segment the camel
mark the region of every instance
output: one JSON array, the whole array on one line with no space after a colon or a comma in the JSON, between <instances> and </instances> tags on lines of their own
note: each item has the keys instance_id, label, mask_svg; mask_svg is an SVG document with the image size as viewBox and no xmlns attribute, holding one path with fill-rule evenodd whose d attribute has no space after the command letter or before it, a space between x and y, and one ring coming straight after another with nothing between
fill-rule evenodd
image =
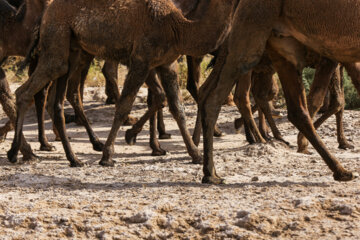
<instances>
[{"instance_id":1,"label":"camel","mask_svg":"<svg viewBox=\"0 0 360 240\"><path fill-rule=\"evenodd\" d=\"M31 4L26 8L23 6L17 11L15 7L11 5L5 0L0 0L0 30L1 34L0 47L0 63L2 63L7 57L12 55L23 56L27 54L27 47L31 44L33 32L34 31L33 26L35 26L37 22L42 10L47 2L42 2ZM4 128L1 129L1 138L4 139L8 130L12 128L12 122L15 122L16 114L15 105L6 78L5 73L0 66L0 101L6 114L7 114L11 121L6 124ZM36 158L32 151L30 145L26 142L24 136L22 138L21 150L24 156L23 160L31 160ZM51 148L51 144L48 144L47 139L45 138L41 139L40 140L42 148L47 149ZM29 68L29 74L34 70L34 63L32 62ZM41 99L41 92L35 95L35 99ZM35 101L37 108L40 106L39 101ZM11 2L18 5L18 1ZM14 29L18 29L15 33Z\"/></svg>"},{"instance_id":2,"label":"camel","mask_svg":"<svg viewBox=\"0 0 360 240\"><path fill-rule=\"evenodd\" d=\"M133 1L128 0L92 1L78 0L76 1L55 1L47 8L42 20L39 45L41 50L38 65L28 81L16 90L17 117L14 140L11 148L8 152L8 157L11 162L16 161L21 139L22 127L25 113L34 94L50 82L57 79L56 92L56 100L54 106L55 124L62 138L65 151L71 166L78 167L83 165L72 152L65 131L62 106L62 101L64 97L68 78L76 69L82 51L107 60L125 61L129 66L129 70L120 99L117 101L114 122L103 150L103 154L100 164L104 166L114 166L112 158L114 142L119 128L130 111L137 91L153 69L159 75L163 86L169 100L169 106L181 130L188 151L194 162L202 161L202 156L192 141L189 132L186 127L183 107L178 95L178 86L176 72L172 63L181 55L191 55L200 56L217 49L228 33L234 9L238 1L213 0L209 1L199 1L197 8L202 17L196 21L191 21L185 18L172 2L163 0ZM61 10L61 14L56 13Z\"/></svg>"},{"instance_id":3,"label":"camel","mask_svg":"<svg viewBox=\"0 0 360 240\"><path fill-rule=\"evenodd\" d=\"M350 181L358 175L345 169L340 163L328 150L315 131L308 109L304 88L299 74L305 65L305 46L324 56L321 64L328 67L327 72L331 74L338 64L328 59L335 60L342 63L346 67L360 60L358 33L358 0L345 1L341 0L333 1L330 6L326 0L319 0L315 2L282 0L269 1L255 0L242 0L238 5L229 37L228 45L222 48L222 58L213 71L204 87L200 91L200 109L204 139L204 173L203 182L218 184L224 182L216 173L212 154L213 150L212 142L213 128L220 109L220 104L238 79L247 88L252 68L257 65L266 49L282 84L288 108L288 118L302 133L309 140L331 170L336 181ZM330 15L320 14L325 7ZM316 90L319 95L326 95L320 90ZM322 84L326 85L325 91L329 82L323 81ZM249 106L244 112L250 112Z\"/></svg>"}]
</instances>

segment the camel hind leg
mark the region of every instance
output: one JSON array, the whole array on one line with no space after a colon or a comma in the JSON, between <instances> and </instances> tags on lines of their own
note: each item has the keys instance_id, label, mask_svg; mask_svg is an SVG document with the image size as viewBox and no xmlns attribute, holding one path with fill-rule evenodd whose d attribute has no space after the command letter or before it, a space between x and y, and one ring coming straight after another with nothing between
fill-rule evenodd
<instances>
[{"instance_id":1,"label":"camel hind leg","mask_svg":"<svg viewBox=\"0 0 360 240\"><path fill-rule=\"evenodd\" d=\"M290 63L277 53L271 50L270 53L272 61L281 81L283 87L284 93L288 108L288 118L304 135L312 144L324 160L330 169L332 170L334 179L338 181L350 181L356 177L353 173L344 169L340 163L328 150L316 132L311 120L307 107L305 90L302 83L301 78L293 64Z\"/></svg>"},{"instance_id":2,"label":"camel hind leg","mask_svg":"<svg viewBox=\"0 0 360 240\"><path fill-rule=\"evenodd\" d=\"M8 152L8 158L10 162L16 162L19 149L22 143L22 131L25 115L34 96L37 93L42 89L50 82L66 74L68 69L68 61L70 45L70 29L64 29L64 27L59 27L59 28L52 26L48 27L43 25L40 43L43 47L40 55L38 64L34 72L26 82L16 90L16 99L17 111L15 129L15 134L11 149Z\"/></svg>"}]
</instances>

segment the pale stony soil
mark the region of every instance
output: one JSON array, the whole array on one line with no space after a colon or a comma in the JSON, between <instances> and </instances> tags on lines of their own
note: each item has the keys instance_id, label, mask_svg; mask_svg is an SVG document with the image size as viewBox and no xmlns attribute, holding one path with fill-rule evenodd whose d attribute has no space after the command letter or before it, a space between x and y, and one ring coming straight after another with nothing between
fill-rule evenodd
<instances>
[{"instance_id":1,"label":"pale stony soil","mask_svg":"<svg viewBox=\"0 0 360 240\"><path fill-rule=\"evenodd\" d=\"M215 157L218 174L226 178L228 184L221 186L201 185L202 167L191 163L175 123L166 109L167 130L173 135L172 140L161 140L162 146L170 152L165 156L152 158L148 142L148 124L140 135L136 146L127 146L124 141L124 130L129 127L122 127L118 135L114 157L117 165L113 168L105 168L98 165L102 153L93 151L83 128L72 123L67 126L73 149L79 158L88 164L82 168L70 168L59 142L53 142L57 149L53 152L38 152L36 125L33 109L29 112L25 127L25 135L42 161L25 165L12 165L7 162L6 153L10 146L13 134L9 135L7 141L0 145L0 239L208 239L360 239L360 180L344 183L333 182L331 173L318 155L310 148L314 154L310 156L298 154L295 147L297 130L284 118L277 120L278 125L287 140L293 145L289 148L276 141L266 144L247 145L243 133L234 134L232 121L240 115L234 107L223 107L218 123L227 135L215 141ZM359 171L360 157L360 112L345 111L346 134L356 149L346 151L337 149L335 118L331 118L319 131L326 144L348 169ZM87 89L85 108L95 130L104 142L112 124L113 106L103 106L103 89ZM146 90L142 88L142 94L133 110L133 115L140 116L145 110L144 97ZM189 126L192 130L195 117L196 105L186 104ZM53 141L54 137L51 131L51 124L48 119L46 126L49 139ZM6 121L4 113L0 110L1 125ZM73 111L67 107L68 112Z\"/></svg>"}]
</instances>

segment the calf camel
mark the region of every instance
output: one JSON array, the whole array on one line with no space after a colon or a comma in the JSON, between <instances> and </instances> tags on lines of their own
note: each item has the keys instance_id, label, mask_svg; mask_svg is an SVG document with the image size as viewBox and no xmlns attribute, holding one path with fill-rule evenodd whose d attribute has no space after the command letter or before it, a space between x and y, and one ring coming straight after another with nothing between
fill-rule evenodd
<instances>
[{"instance_id":1,"label":"calf camel","mask_svg":"<svg viewBox=\"0 0 360 240\"><path fill-rule=\"evenodd\" d=\"M28 4L32 1L26 1L28 6L23 5L18 11L6 1L2 0L0 2L0 37L1 35L0 44L0 63L2 63L7 56L15 55L20 56L26 55L27 49L31 42L34 29L33 28L36 24L41 13L47 2L39 2ZM13 123L15 122L16 116L16 112L15 107L4 71L0 66L0 102L2 105L5 112ZM26 143L25 139L22 137L22 141L21 150L24 156L24 160L30 160L35 158L35 156L32 152L30 145ZM1 138L4 139L8 130L12 129L12 123L8 122L1 130ZM50 150L52 146L48 143L46 138L40 139L41 147L45 150ZM34 63L31 63L29 69L29 74L34 70ZM35 99L41 97L41 92L35 95ZM40 105L40 101L36 101L37 109Z\"/></svg>"},{"instance_id":2,"label":"calf camel","mask_svg":"<svg viewBox=\"0 0 360 240\"><path fill-rule=\"evenodd\" d=\"M180 128L189 153L195 162L201 161L202 157L199 151L192 141L186 126L183 108L178 95L178 90L177 76L172 64L180 55L203 55L217 49L227 35L237 1L220 0L200 1L197 6L203 17L197 21L191 21L186 19L173 3L165 0L132 1L128 0L92 1L79 0L75 1L55 1L47 8L42 21L39 45L41 49L38 66L28 81L16 90L17 117L14 140L11 148L8 153L8 157L11 162L16 161L21 139L22 127L25 113L34 94L51 81L57 79L55 111L55 125L63 139L63 143L67 157L73 167L84 165L73 153L69 145L64 144L67 140L62 113L62 101L68 78L74 72L79 56L78 51L86 51L92 55L111 60L126 61L130 67L121 96L116 105L116 112L112 128L103 150L103 156L99 164L106 166L113 166L115 162L111 159L114 149L114 142L119 128L130 111L137 92L149 74L150 70L155 70L160 77L163 86L169 100L169 106ZM89 15L96 16L89 19Z\"/></svg>"},{"instance_id":3,"label":"calf camel","mask_svg":"<svg viewBox=\"0 0 360 240\"><path fill-rule=\"evenodd\" d=\"M204 139L204 176L202 181L206 183L222 183L223 181L216 173L213 160L213 144L212 140L213 130L222 102L238 79L246 88L251 69L257 65L266 49L281 81L288 107L288 118L305 136L319 153L333 173L334 179L338 181L348 181L356 178L357 174L347 171L328 150L317 134L313 125L307 107L305 93L300 73L305 65L305 47L310 48L321 55L343 63L346 67L350 63L360 61L360 43L358 39L359 32L358 27L359 0L335 0L330 6L327 0L305 1L277 0L273 1L253 0L242 0L238 5L229 39L228 46L222 48L223 54L223 59L214 70L205 85L201 90L200 103L200 108ZM325 65L329 66L330 70L335 68L337 64L324 58ZM320 14L324 8L328 9L326 13L331 13L331 19L325 14Z\"/></svg>"}]
</instances>

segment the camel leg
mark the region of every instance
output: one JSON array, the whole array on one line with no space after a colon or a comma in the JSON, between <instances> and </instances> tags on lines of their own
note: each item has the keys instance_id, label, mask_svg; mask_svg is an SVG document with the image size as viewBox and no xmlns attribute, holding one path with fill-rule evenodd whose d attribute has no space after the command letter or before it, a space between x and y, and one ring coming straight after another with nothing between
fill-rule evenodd
<instances>
[{"instance_id":1,"label":"camel leg","mask_svg":"<svg viewBox=\"0 0 360 240\"><path fill-rule=\"evenodd\" d=\"M348 74L351 78L353 84L357 91L359 96L360 96L360 63L342 63L346 70Z\"/></svg>"},{"instance_id":2,"label":"camel leg","mask_svg":"<svg viewBox=\"0 0 360 240\"><path fill-rule=\"evenodd\" d=\"M336 118L337 130L337 138L339 145L339 149L352 149L355 147L348 143L344 134L343 123L343 115L345 104L344 93L342 68L337 68L337 69L331 80L329 87L329 96L330 100L325 112L324 112L320 118L315 121L314 125L315 129L321 126L323 122L325 122L331 115L335 114Z\"/></svg>"},{"instance_id":3,"label":"camel leg","mask_svg":"<svg viewBox=\"0 0 360 240\"><path fill-rule=\"evenodd\" d=\"M68 70L68 62L70 46L70 41L71 33L70 29L51 26L41 38L41 43L44 48L41 52L37 66L34 72L26 82L16 90L16 115L15 134L11 149L7 153L10 162L16 162L19 149L23 141L22 132L25 115L35 94L45 87L49 82L67 74ZM53 39L58 39L55 45Z\"/></svg>"},{"instance_id":4,"label":"camel leg","mask_svg":"<svg viewBox=\"0 0 360 240\"><path fill-rule=\"evenodd\" d=\"M0 128L0 143L5 141L6 137L8 132L14 129L14 127L10 120L4 125L4 126Z\"/></svg>"},{"instance_id":5,"label":"camel leg","mask_svg":"<svg viewBox=\"0 0 360 240\"><path fill-rule=\"evenodd\" d=\"M106 80L105 90L106 96L107 94L106 104L114 104L118 100L120 96L120 92L119 92L117 80L118 80L118 71L117 73L118 67L118 63L113 61L105 61L104 65L102 69L102 72Z\"/></svg>"},{"instance_id":6,"label":"camel leg","mask_svg":"<svg viewBox=\"0 0 360 240\"><path fill-rule=\"evenodd\" d=\"M325 58L323 58L320 63L317 67L315 76L307 100L309 112L311 119L313 119L315 115L321 107L323 102L330 83L330 81L338 63L334 62ZM307 139L304 137L302 133L298 133L298 152L302 153L309 154L307 147L308 143Z\"/></svg>"},{"instance_id":7,"label":"camel leg","mask_svg":"<svg viewBox=\"0 0 360 240\"><path fill-rule=\"evenodd\" d=\"M150 146L152 150L152 156L157 156L166 155L166 151L162 149L160 145L156 135L157 125L157 112L160 112L158 111L151 116L149 120L150 128L149 133L150 131ZM148 90L148 96L147 100L148 108L150 109L152 104L156 101L154 94L152 94L150 87Z\"/></svg>"},{"instance_id":8,"label":"camel leg","mask_svg":"<svg viewBox=\"0 0 360 240\"><path fill-rule=\"evenodd\" d=\"M140 59L133 56L130 60L130 66L129 71L126 78L122 92L119 99L116 104L116 110L114 119L110 133L103 149L103 155L101 161L98 163L103 166L114 166L114 160L113 162L112 157L114 150L114 144L118 131L120 127L125 121L127 117L130 112L135 99L137 93L149 74L149 69L148 64L144 62Z\"/></svg>"},{"instance_id":9,"label":"camel leg","mask_svg":"<svg viewBox=\"0 0 360 240\"><path fill-rule=\"evenodd\" d=\"M80 87L82 79L82 73L84 69L88 69L91 62L93 58L93 56L87 54L81 53L81 63L71 75L68 81L67 98L74 110L78 120L80 124L84 126L88 134L90 142L91 142L95 151L102 151L104 146L95 133L90 125L90 123L84 112L83 103L81 98Z\"/></svg>"},{"instance_id":10,"label":"camel leg","mask_svg":"<svg viewBox=\"0 0 360 240\"><path fill-rule=\"evenodd\" d=\"M134 124L132 128L127 130L125 134L125 139L128 145L134 145L136 142L137 134L139 134L147 121L159 110L164 106L165 96L165 94L159 81L156 77L155 75L155 71L150 71L150 72L146 80L146 84L147 84L150 91L148 93L148 100L153 97L149 96L152 95L154 96L153 100L150 105L148 102L149 109L148 107L148 109L144 115Z\"/></svg>"},{"instance_id":11,"label":"camel leg","mask_svg":"<svg viewBox=\"0 0 360 240\"><path fill-rule=\"evenodd\" d=\"M312 144L324 160L333 173L334 179L338 181L349 181L355 178L353 173L344 169L340 163L327 149L316 132L307 108L305 90L302 83L301 76L297 72L296 68L282 57L273 51L269 51L272 61L281 81L283 87L284 93L288 108L288 118L304 135Z\"/></svg>"},{"instance_id":12,"label":"camel leg","mask_svg":"<svg viewBox=\"0 0 360 240\"><path fill-rule=\"evenodd\" d=\"M244 122L244 121L243 117L241 117L236 119L235 119L234 123L234 127L237 133L239 133L242 126L243 126ZM251 108L251 111L253 114L257 112L255 111L258 111L258 107L256 103L255 106L254 104Z\"/></svg>"},{"instance_id":13,"label":"camel leg","mask_svg":"<svg viewBox=\"0 0 360 240\"><path fill-rule=\"evenodd\" d=\"M271 136L269 134L269 129L267 125L265 120L265 116L262 110L259 109L258 113L259 119L259 130L262 136L266 141L270 141L271 140Z\"/></svg>"},{"instance_id":14,"label":"camel leg","mask_svg":"<svg viewBox=\"0 0 360 240\"><path fill-rule=\"evenodd\" d=\"M159 139L171 139L171 134L167 133L165 127L163 112L163 110L162 108L158 110L157 115L157 126L159 134Z\"/></svg>"},{"instance_id":15,"label":"camel leg","mask_svg":"<svg viewBox=\"0 0 360 240\"><path fill-rule=\"evenodd\" d=\"M259 122L261 123L260 119L263 113L265 117L270 126L271 130L273 134L274 138L285 143L285 144L289 145L289 143L283 139L282 135L277 127L272 115L272 109L271 102L278 92L278 88L276 84L272 78L273 72L253 72L252 76L253 80L252 92L256 102L259 107ZM264 131L261 126L260 124L260 132Z\"/></svg>"},{"instance_id":16,"label":"camel leg","mask_svg":"<svg viewBox=\"0 0 360 240\"><path fill-rule=\"evenodd\" d=\"M187 56L186 59L187 59L188 71L187 90L188 90L195 101L197 104L199 98L198 96L200 80L201 70L200 66L203 59L203 57L199 57ZM214 136L217 137L221 137L223 134L217 125L215 125ZM200 137L195 137L194 141L197 146L200 139L201 132L196 134L196 135Z\"/></svg>"},{"instance_id":17,"label":"camel leg","mask_svg":"<svg viewBox=\"0 0 360 240\"><path fill-rule=\"evenodd\" d=\"M40 144L40 150L43 151L51 151L55 150L55 147L50 144L49 143L45 133L45 112L46 100L49 87L50 84L49 84L41 90L37 93L36 93L34 97L38 124L38 137ZM29 66L28 75L29 77L33 73L36 67L37 63L37 59L31 61Z\"/></svg>"},{"instance_id":18,"label":"camel leg","mask_svg":"<svg viewBox=\"0 0 360 240\"><path fill-rule=\"evenodd\" d=\"M250 100L250 96L249 96L251 84L251 72L250 72L245 75L237 82L235 91L235 95L234 99L237 106L244 120L244 124L249 128L249 132L246 134L247 138L250 143L264 143L266 142L264 138L262 136L256 124L252 114Z\"/></svg>"},{"instance_id":19,"label":"camel leg","mask_svg":"<svg viewBox=\"0 0 360 240\"><path fill-rule=\"evenodd\" d=\"M0 103L2 106L4 111L9 118L11 120L4 126L2 135L5 139L7 132L12 130L15 122L16 120L16 108L14 99L13 99L5 73L1 67L0 68ZM19 148L23 155L23 161L31 161L37 159L37 157L33 152L30 145L29 145L25 139L25 138L22 133L19 135L20 141L19 139L20 143L18 146L18 150L19 150ZM15 158L10 162L14 163L18 160Z\"/></svg>"},{"instance_id":20,"label":"camel leg","mask_svg":"<svg viewBox=\"0 0 360 240\"><path fill-rule=\"evenodd\" d=\"M170 111L177 123L181 133L188 152L192 158L192 162L197 164L202 162L202 157L200 152L192 140L190 133L186 126L186 123L184 107L182 100L177 78L176 66L177 65L173 64L169 66L162 66L157 68L156 70L159 75L167 97Z\"/></svg>"}]
</instances>

